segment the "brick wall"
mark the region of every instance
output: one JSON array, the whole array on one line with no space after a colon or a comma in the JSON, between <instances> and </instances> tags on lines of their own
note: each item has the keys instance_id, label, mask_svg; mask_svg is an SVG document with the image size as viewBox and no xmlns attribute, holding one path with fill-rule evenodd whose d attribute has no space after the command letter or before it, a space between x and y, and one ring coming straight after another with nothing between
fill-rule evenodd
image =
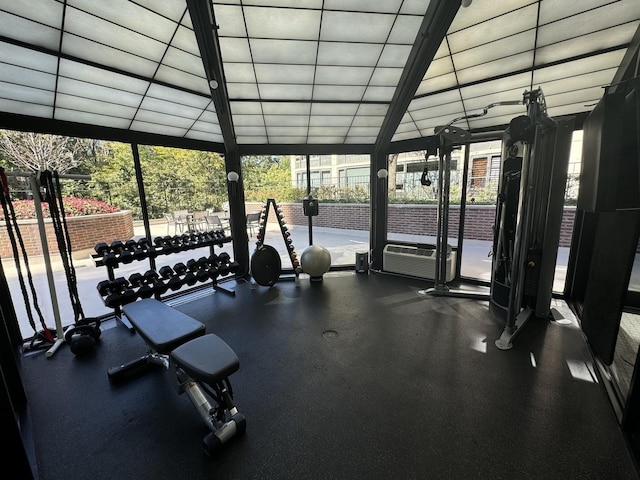
<instances>
[{"instance_id":1,"label":"brick wall","mask_svg":"<svg viewBox=\"0 0 640 480\"><path fill-rule=\"evenodd\" d=\"M430 236L436 236L437 220L437 205L402 205L390 204L388 210L388 228L390 232L401 234L410 234ZM369 230L370 220L370 210L369 205L359 204L344 204L320 203L318 216L313 218L313 226L362 230ZM467 205L464 235L465 239L493 240L493 226L495 219L496 206L486 205ZM303 214L302 205L297 203L277 203L282 208L286 223L293 225L308 225L308 219ZM572 233L575 214L575 207L565 207L561 229L560 247L569 247ZM450 238L457 236L459 225L460 207L452 204L450 208L449 225ZM254 203L246 203L246 211L250 212L262 209L262 204ZM274 214L270 213L269 223L278 223Z\"/></svg>"},{"instance_id":2,"label":"brick wall","mask_svg":"<svg viewBox=\"0 0 640 480\"><path fill-rule=\"evenodd\" d=\"M66 221L73 252L77 251L92 248L99 242L103 241L110 242L117 239L128 239L133 237L133 220L130 210L117 213L72 217L68 217ZM42 255L41 243L37 220L19 220L18 225L28 255ZM3 225L0 229L0 258L13 258L10 242L5 223L2 221ZM45 219L45 230L50 252L58 253L57 241L53 230L53 226L50 219ZM20 248L18 244L19 253Z\"/></svg>"}]
</instances>

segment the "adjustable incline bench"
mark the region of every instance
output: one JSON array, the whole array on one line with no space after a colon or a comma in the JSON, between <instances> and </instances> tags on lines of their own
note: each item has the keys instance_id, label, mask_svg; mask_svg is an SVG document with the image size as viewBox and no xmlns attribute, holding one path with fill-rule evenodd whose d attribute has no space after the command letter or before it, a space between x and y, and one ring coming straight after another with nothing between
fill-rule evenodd
<instances>
[{"instance_id":1,"label":"adjustable incline bench","mask_svg":"<svg viewBox=\"0 0 640 480\"><path fill-rule=\"evenodd\" d=\"M239 359L233 350L220 338L213 334L205 334L205 325L181 312L155 299L147 298L125 305L123 311L137 332L148 345L148 354L119 366L109 369L108 374L110 380L115 383L122 381L140 373L153 365L160 365L167 369L173 364L179 385L178 394L186 393L211 431L203 440L203 445L208 455L234 436L243 433L247 427L245 417L239 413L233 402L233 392L228 377L239 369Z\"/></svg>"}]
</instances>

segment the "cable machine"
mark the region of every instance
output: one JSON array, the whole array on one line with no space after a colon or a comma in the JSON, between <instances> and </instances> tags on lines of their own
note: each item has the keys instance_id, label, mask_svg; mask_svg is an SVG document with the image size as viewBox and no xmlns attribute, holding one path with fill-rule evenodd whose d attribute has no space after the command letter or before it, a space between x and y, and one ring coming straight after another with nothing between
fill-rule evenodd
<instances>
[{"instance_id":1,"label":"cable machine","mask_svg":"<svg viewBox=\"0 0 640 480\"><path fill-rule=\"evenodd\" d=\"M51 300L51 304L54 317L56 335L51 346L46 352L47 357L52 357L65 340L65 335L62 324L55 285L54 277L49 250L49 246L46 234L40 194L40 176L41 172L4 172L5 176L16 177L23 177L28 178L30 187L33 193L34 204L45 268ZM91 180L90 176L85 175L63 174L57 178L76 180Z\"/></svg>"}]
</instances>

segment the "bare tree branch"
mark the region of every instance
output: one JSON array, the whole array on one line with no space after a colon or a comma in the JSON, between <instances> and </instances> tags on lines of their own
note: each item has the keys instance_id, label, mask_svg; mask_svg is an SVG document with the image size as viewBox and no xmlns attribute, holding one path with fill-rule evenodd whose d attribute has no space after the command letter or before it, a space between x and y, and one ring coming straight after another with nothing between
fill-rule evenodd
<instances>
[{"instance_id":1,"label":"bare tree branch","mask_svg":"<svg viewBox=\"0 0 640 480\"><path fill-rule=\"evenodd\" d=\"M0 131L0 150L8 156L14 164L24 168L28 171L49 170L63 173L77 166L78 162L76 155L77 144L68 137L27 132L7 131Z\"/></svg>"}]
</instances>

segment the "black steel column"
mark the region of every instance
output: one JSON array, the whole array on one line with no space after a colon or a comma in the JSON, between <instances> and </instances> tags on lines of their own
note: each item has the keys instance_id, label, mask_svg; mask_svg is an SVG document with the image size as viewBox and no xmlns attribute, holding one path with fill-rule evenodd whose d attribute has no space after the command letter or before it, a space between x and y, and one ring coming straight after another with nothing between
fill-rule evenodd
<instances>
[{"instance_id":1,"label":"black steel column","mask_svg":"<svg viewBox=\"0 0 640 480\"><path fill-rule=\"evenodd\" d=\"M146 196L143 179L141 165L138 147L136 143L131 144L134 163L135 174L139 195L145 233L146 238L150 241L152 240ZM155 271L155 259L150 256L149 259L150 268Z\"/></svg>"}]
</instances>

